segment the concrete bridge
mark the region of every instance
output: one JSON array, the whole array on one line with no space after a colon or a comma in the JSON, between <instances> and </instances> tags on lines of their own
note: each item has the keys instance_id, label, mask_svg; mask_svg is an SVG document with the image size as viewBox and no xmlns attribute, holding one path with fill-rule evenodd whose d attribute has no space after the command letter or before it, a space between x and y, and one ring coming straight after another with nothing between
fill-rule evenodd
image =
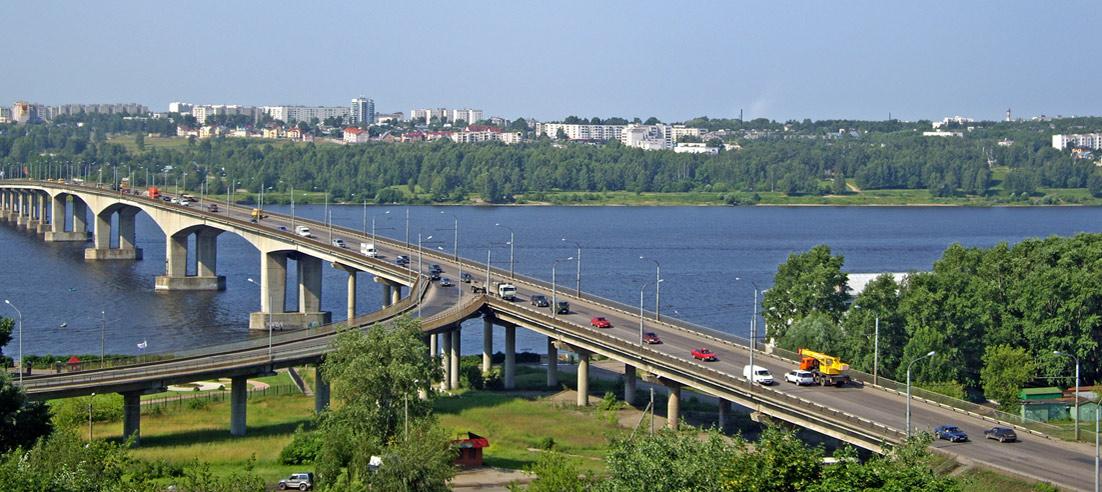
<instances>
[{"instance_id":1,"label":"concrete bridge","mask_svg":"<svg viewBox=\"0 0 1102 492\"><path fill-rule=\"evenodd\" d=\"M267 329L267 316L287 327L305 328L277 335L270 346L251 342L197 350L185 357L118 368L25 378L25 386L31 398L50 399L114 391L124 395L124 434L140 436L139 397L177 383L220 377L232 378L231 434L245 434L246 378L269 373L278 368L320 361L335 330L330 313L320 312L322 261L349 273L348 311L341 324L359 327L385 321L401 313L421 312L428 353L440 356L445 372L444 389L458 387L461 322L482 316L483 366L488 370L493 337L499 332L505 340L504 384L507 389L515 387L515 329L529 329L547 336L548 387L558 387L557 352L564 349L577 355L578 406L588 404L589 361L596 355L624 363L625 401L634 402L637 379L658 382L667 388L669 426L677 428L683 387L719 398L720 421L729 420L732 402L764 417L791 423L878 452L904 439L904 395L890 388L868 384L837 388L750 385L740 374L750 355L748 340L662 316L646 312L642 321L636 308L581 292L554 291L549 283L452 256L424 251L424 263L440 263L448 273L473 273L472 285L488 286L506 277L518 287L518 302L510 302L490 294L470 294L463 283L441 288L412 263L402 267L384 259L406 254L421 264L419 252L404 243L377 238L380 259L331 245L328 239L342 239L349 243L372 241L358 231L335 227L326 242L294 235L294 226L305 225L319 232L328 225L275 214L256 223L249 222L250 208L236 207L209 213L204 206L187 207L115 191L55 183L19 180L0 182L0 220L43 234L45 240L88 241L81 212L94 216L93 243L84 256L90 261L142 258L134 243L133 216L146 211L169 238L167 271L157 279L156 288L169 290L225 288L216 271L216 239L224 231L241 235L261 253L261 312L251 314L250 328ZM982 440L963 446L938 442L934 447L958 459L1075 489L1087 489L1092 479L1082 463L1090 459L1090 447L1060 441L1020 428L1021 445L996 447L995 441ZM977 438L996 422L989 418L917 398L911 401L913 422L920 431L951 422ZM370 274L382 287L381 310L358 316L355 305L356 273ZM299 307L291 312L283 307L288 258L298 263ZM571 301L571 312L561 315L523 302L536 293ZM795 366L793 361L756 350L754 363L768 368L778 377ZM188 235L196 234L196 260L206 262L195 276L185 275ZM688 353L695 347L709 347L720 359L715 362L697 362ZM314 406L320 411L328 404L328 383L320 380ZM644 345L639 337L643 326L663 337L660 345ZM589 316L607 316L613 327L601 329L588 325Z\"/></svg>"}]
</instances>

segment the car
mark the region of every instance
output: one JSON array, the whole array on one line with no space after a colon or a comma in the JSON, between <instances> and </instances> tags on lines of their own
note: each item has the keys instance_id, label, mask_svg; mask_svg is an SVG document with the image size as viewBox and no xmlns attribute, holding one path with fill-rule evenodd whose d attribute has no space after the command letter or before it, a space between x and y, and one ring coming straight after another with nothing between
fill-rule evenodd
<instances>
[{"instance_id":1,"label":"car","mask_svg":"<svg viewBox=\"0 0 1102 492\"><path fill-rule=\"evenodd\" d=\"M934 432L935 436L939 439L949 440L951 442L964 442L969 440L966 433L957 427L952 425L943 425L936 428Z\"/></svg>"},{"instance_id":2,"label":"car","mask_svg":"<svg viewBox=\"0 0 1102 492\"><path fill-rule=\"evenodd\" d=\"M997 426L984 431L985 438L998 440L1000 442L1015 442L1017 439L1015 431L1007 427Z\"/></svg>"},{"instance_id":3,"label":"car","mask_svg":"<svg viewBox=\"0 0 1102 492\"><path fill-rule=\"evenodd\" d=\"M591 325L598 328L609 328L613 325L603 316L596 316L591 318Z\"/></svg>"},{"instance_id":4,"label":"car","mask_svg":"<svg viewBox=\"0 0 1102 492\"><path fill-rule=\"evenodd\" d=\"M209 204L207 208L209 213L210 212L215 213L219 212L219 208L217 204Z\"/></svg>"},{"instance_id":5,"label":"car","mask_svg":"<svg viewBox=\"0 0 1102 492\"><path fill-rule=\"evenodd\" d=\"M569 303L566 301L556 301L555 314L569 314Z\"/></svg>"},{"instance_id":6,"label":"car","mask_svg":"<svg viewBox=\"0 0 1102 492\"><path fill-rule=\"evenodd\" d=\"M442 267L438 264L431 264L429 270L431 272L438 273L436 274L443 273L443 271Z\"/></svg>"},{"instance_id":7,"label":"car","mask_svg":"<svg viewBox=\"0 0 1102 492\"><path fill-rule=\"evenodd\" d=\"M409 260L407 256L403 255L399 255L394 259L395 264L400 265L407 265L409 264Z\"/></svg>"},{"instance_id":8,"label":"car","mask_svg":"<svg viewBox=\"0 0 1102 492\"><path fill-rule=\"evenodd\" d=\"M178 202L177 198L173 197L172 196L169 200L171 204L172 203L174 204L179 203Z\"/></svg>"},{"instance_id":9,"label":"car","mask_svg":"<svg viewBox=\"0 0 1102 492\"><path fill-rule=\"evenodd\" d=\"M699 348L691 350L691 355L696 359L706 361L713 361L717 360L716 355L707 348Z\"/></svg>"},{"instance_id":10,"label":"car","mask_svg":"<svg viewBox=\"0 0 1102 492\"><path fill-rule=\"evenodd\" d=\"M428 273L428 277L433 281L442 279L440 273L431 271Z\"/></svg>"},{"instance_id":11,"label":"car","mask_svg":"<svg viewBox=\"0 0 1102 492\"><path fill-rule=\"evenodd\" d=\"M307 490L313 487L314 477L313 473L308 472L304 473L293 473L286 479L280 480L277 487L281 490L285 490L289 488L296 488L300 490Z\"/></svg>"},{"instance_id":12,"label":"car","mask_svg":"<svg viewBox=\"0 0 1102 492\"><path fill-rule=\"evenodd\" d=\"M334 239L331 241L332 245L338 247L343 248L347 248L347 246L343 240L338 238L339 239Z\"/></svg>"},{"instance_id":13,"label":"car","mask_svg":"<svg viewBox=\"0 0 1102 492\"><path fill-rule=\"evenodd\" d=\"M190 207L190 203L192 203L186 199L182 199L178 201L179 205L186 207Z\"/></svg>"},{"instance_id":14,"label":"car","mask_svg":"<svg viewBox=\"0 0 1102 492\"><path fill-rule=\"evenodd\" d=\"M802 385L811 385L815 383L814 376L811 372L803 370L792 370L785 374L784 377L785 382L790 382L796 384L797 386Z\"/></svg>"},{"instance_id":15,"label":"car","mask_svg":"<svg viewBox=\"0 0 1102 492\"><path fill-rule=\"evenodd\" d=\"M644 343L651 344L660 344L662 343L658 336L653 332L645 332L642 338Z\"/></svg>"},{"instance_id":16,"label":"car","mask_svg":"<svg viewBox=\"0 0 1102 492\"><path fill-rule=\"evenodd\" d=\"M460 281L464 283L471 283L473 280L473 276L469 273L467 272L463 272L460 276Z\"/></svg>"},{"instance_id":17,"label":"car","mask_svg":"<svg viewBox=\"0 0 1102 492\"><path fill-rule=\"evenodd\" d=\"M447 277L443 277L440 281L439 285L442 287L449 287L453 285L451 280Z\"/></svg>"},{"instance_id":18,"label":"car","mask_svg":"<svg viewBox=\"0 0 1102 492\"><path fill-rule=\"evenodd\" d=\"M541 294L535 294L530 297L530 301L531 305L538 307L546 307L550 306L550 302L547 297Z\"/></svg>"},{"instance_id":19,"label":"car","mask_svg":"<svg viewBox=\"0 0 1102 492\"><path fill-rule=\"evenodd\" d=\"M288 228L284 226L278 226L277 229L278 231L289 232Z\"/></svg>"}]
</instances>

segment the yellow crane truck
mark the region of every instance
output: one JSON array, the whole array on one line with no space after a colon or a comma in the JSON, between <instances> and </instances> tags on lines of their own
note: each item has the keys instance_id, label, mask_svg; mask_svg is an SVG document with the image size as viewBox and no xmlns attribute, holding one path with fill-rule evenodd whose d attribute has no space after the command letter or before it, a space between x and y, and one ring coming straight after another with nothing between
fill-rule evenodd
<instances>
[{"instance_id":1,"label":"yellow crane truck","mask_svg":"<svg viewBox=\"0 0 1102 492\"><path fill-rule=\"evenodd\" d=\"M799 355L801 355L800 369L811 372L814 378L815 383L823 386L832 385L836 387L840 387L844 384L852 382L850 376L845 373L849 370L850 366L840 360L840 358L817 352L804 348L799 348Z\"/></svg>"}]
</instances>

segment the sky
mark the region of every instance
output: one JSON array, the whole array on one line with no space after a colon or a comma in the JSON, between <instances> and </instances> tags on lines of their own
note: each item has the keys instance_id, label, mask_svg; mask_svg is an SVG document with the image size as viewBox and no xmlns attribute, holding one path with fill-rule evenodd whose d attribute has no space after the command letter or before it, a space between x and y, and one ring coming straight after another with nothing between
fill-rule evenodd
<instances>
[{"instance_id":1,"label":"sky","mask_svg":"<svg viewBox=\"0 0 1102 492\"><path fill-rule=\"evenodd\" d=\"M0 105L20 101L45 104L138 103L163 112L175 101L203 104L345 106L360 94L374 99L378 112L405 112L421 108L481 108L485 116L560 121L567 116L649 118L671 123L698 117L792 119L935 120L958 115L983 120L1002 120L1008 107L1015 119L1044 115L1102 115L1096 22L1102 18L1102 2L1076 0L1056 2L996 1L856 2L629 1L518 1L314 2L32 1L0 0L0 46Z\"/></svg>"}]
</instances>

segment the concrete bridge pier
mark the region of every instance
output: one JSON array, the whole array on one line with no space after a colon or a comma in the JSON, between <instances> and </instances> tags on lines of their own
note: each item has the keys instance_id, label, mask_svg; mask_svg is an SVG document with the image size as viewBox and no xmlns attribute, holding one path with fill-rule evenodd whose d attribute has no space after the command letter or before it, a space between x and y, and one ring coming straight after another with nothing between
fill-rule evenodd
<instances>
[{"instance_id":1,"label":"concrete bridge pier","mask_svg":"<svg viewBox=\"0 0 1102 492\"><path fill-rule=\"evenodd\" d=\"M583 407L588 406L590 351L576 347L572 349L578 357L579 362L577 372L577 406Z\"/></svg>"},{"instance_id":2,"label":"concrete bridge pier","mask_svg":"<svg viewBox=\"0 0 1102 492\"><path fill-rule=\"evenodd\" d=\"M48 227L48 213L47 200L48 196L41 193L33 193L33 200L32 219L28 225L28 229L33 232L38 233L44 232Z\"/></svg>"},{"instance_id":3,"label":"concrete bridge pier","mask_svg":"<svg viewBox=\"0 0 1102 492\"><path fill-rule=\"evenodd\" d=\"M146 391L132 391L130 392L120 393L123 397L123 439L125 440L134 435L134 440L130 447L136 447L140 445L140 397Z\"/></svg>"},{"instance_id":4,"label":"concrete bridge pier","mask_svg":"<svg viewBox=\"0 0 1102 492\"><path fill-rule=\"evenodd\" d=\"M625 364L625 372L624 376L625 380L624 395L624 402L629 405L634 405L636 393L636 368L629 364Z\"/></svg>"},{"instance_id":5,"label":"concrete bridge pier","mask_svg":"<svg viewBox=\"0 0 1102 492\"><path fill-rule=\"evenodd\" d=\"M482 373L488 373L492 368L493 327L493 320L491 316L485 315L483 318L483 333L482 340L483 344L482 357Z\"/></svg>"},{"instance_id":6,"label":"concrete bridge pier","mask_svg":"<svg viewBox=\"0 0 1102 492\"><path fill-rule=\"evenodd\" d=\"M668 389L667 416L667 427L675 431L679 429L680 411L681 384L675 381L666 379L662 379L662 384Z\"/></svg>"},{"instance_id":7,"label":"concrete bridge pier","mask_svg":"<svg viewBox=\"0 0 1102 492\"><path fill-rule=\"evenodd\" d=\"M382 285L382 307L385 308L399 301L402 297L401 293L402 285L382 277L376 276L373 281Z\"/></svg>"},{"instance_id":8,"label":"concrete bridge pier","mask_svg":"<svg viewBox=\"0 0 1102 492\"><path fill-rule=\"evenodd\" d=\"M114 249L110 247L112 233L111 228L111 215L116 212L103 212L96 214L93 237L94 246L85 250L85 260L142 260L142 250L134 246L135 236L135 216L141 210L134 208L126 208L118 211L119 247Z\"/></svg>"},{"instance_id":9,"label":"concrete bridge pier","mask_svg":"<svg viewBox=\"0 0 1102 492\"><path fill-rule=\"evenodd\" d=\"M247 376L236 376L231 378L231 412L230 433L234 436L244 436L246 432L247 404L248 389Z\"/></svg>"},{"instance_id":10,"label":"concrete bridge pier","mask_svg":"<svg viewBox=\"0 0 1102 492\"><path fill-rule=\"evenodd\" d=\"M66 230L67 205L69 201L63 197L54 197L51 212L51 229L45 233L44 238L46 242L88 242L87 221L87 204L77 198L72 199L72 226L70 230Z\"/></svg>"},{"instance_id":11,"label":"concrete bridge pier","mask_svg":"<svg viewBox=\"0 0 1102 492\"><path fill-rule=\"evenodd\" d=\"M357 279L356 275L359 270L353 267L334 262L330 265L336 269L343 271L347 273L347 299L346 303L347 307L347 320L353 320L356 316L356 305Z\"/></svg>"},{"instance_id":12,"label":"concrete bridge pier","mask_svg":"<svg viewBox=\"0 0 1102 492\"><path fill-rule=\"evenodd\" d=\"M29 193L23 192L18 192L18 198L17 217L16 224L20 227L26 227L30 219L29 205L30 201L30 197Z\"/></svg>"},{"instance_id":13,"label":"concrete bridge pier","mask_svg":"<svg viewBox=\"0 0 1102 492\"><path fill-rule=\"evenodd\" d=\"M557 387L559 383L558 376L558 349L555 343L555 339L549 336L547 339L547 384L548 388L553 388Z\"/></svg>"},{"instance_id":14,"label":"concrete bridge pier","mask_svg":"<svg viewBox=\"0 0 1102 492\"><path fill-rule=\"evenodd\" d=\"M723 431L731 422L731 401L719 397L718 402L719 409L718 412L718 426L720 431Z\"/></svg>"},{"instance_id":15,"label":"concrete bridge pier","mask_svg":"<svg viewBox=\"0 0 1102 492\"><path fill-rule=\"evenodd\" d=\"M39 217L39 224L37 230L38 233L43 234L51 230L51 225L57 215L56 210L53 206L53 200L49 195L43 194L40 196ZM65 209L63 205L60 214L60 220L63 225L65 218Z\"/></svg>"},{"instance_id":16,"label":"concrete bridge pier","mask_svg":"<svg viewBox=\"0 0 1102 492\"><path fill-rule=\"evenodd\" d=\"M444 374L441 386L445 391L455 389L451 385L452 378L451 375L451 366L450 359L452 351L452 338L448 332L441 333L441 361Z\"/></svg>"},{"instance_id":17,"label":"concrete bridge pier","mask_svg":"<svg viewBox=\"0 0 1102 492\"><path fill-rule=\"evenodd\" d=\"M313 323L323 324L331 322L331 312L321 312L322 284L322 259L310 256L299 254L297 263L298 277L298 294L299 306L298 313L301 320L300 324L303 329Z\"/></svg>"},{"instance_id":18,"label":"concrete bridge pier","mask_svg":"<svg viewBox=\"0 0 1102 492\"><path fill-rule=\"evenodd\" d=\"M267 330L269 319L274 323L282 322L285 314L286 296L287 252L269 252L262 255L261 260L260 297L261 311L250 313L249 330Z\"/></svg>"},{"instance_id":19,"label":"concrete bridge pier","mask_svg":"<svg viewBox=\"0 0 1102 492\"><path fill-rule=\"evenodd\" d=\"M516 325L510 324L505 324L505 356L503 366L503 378L504 388L507 390L515 389L515 373L516 335Z\"/></svg>"},{"instance_id":20,"label":"concrete bridge pier","mask_svg":"<svg viewBox=\"0 0 1102 492\"><path fill-rule=\"evenodd\" d=\"M314 390L315 406L315 413L319 414L329 407L330 401L330 382L324 378L320 370L315 370L315 386Z\"/></svg>"},{"instance_id":21,"label":"concrete bridge pier","mask_svg":"<svg viewBox=\"0 0 1102 492\"><path fill-rule=\"evenodd\" d=\"M166 243L166 274L155 278L155 290L225 290L226 283L225 277L216 275L217 245L217 237L222 231L211 228L207 228L194 232L196 239L195 253L197 268L196 276L188 276L186 272L187 264L187 243L191 233L181 232L168 237Z\"/></svg>"},{"instance_id":22,"label":"concrete bridge pier","mask_svg":"<svg viewBox=\"0 0 1102 492\"><path fill-rule=\"evenodd\" d=\"M451 342L450 346L451 352L449 357L450 369L450 387L457 390L460 386L460 370L461 348L461 329L459 324L456 324L454 329L450 330Z\"/></svg>"}]
</instances>

